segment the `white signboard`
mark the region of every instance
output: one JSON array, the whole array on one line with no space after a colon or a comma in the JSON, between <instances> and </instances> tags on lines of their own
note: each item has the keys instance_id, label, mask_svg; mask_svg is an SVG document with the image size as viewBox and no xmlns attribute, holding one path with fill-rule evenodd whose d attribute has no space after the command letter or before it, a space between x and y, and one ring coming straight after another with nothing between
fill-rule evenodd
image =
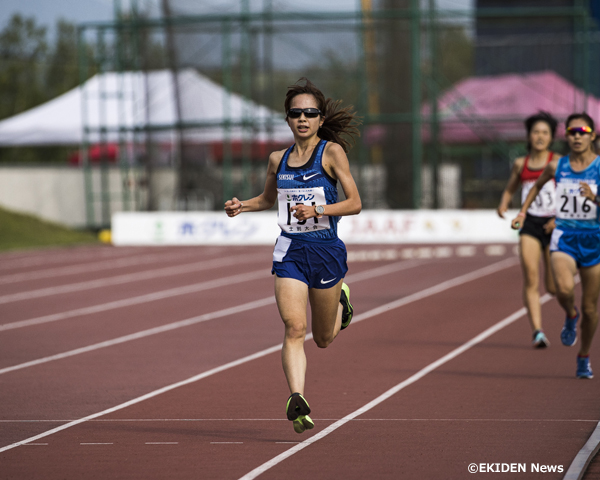
<instances>
[{"instance_id":1,"label":"white signboard","mask_svg":"<svg viewBox=\"0 0 600 480\"><path fill-rule=\"evenodd\" d=\"M356 216L343 217L338 225L339 236L347 244L458 243L517 243L519 234L510 228L510 220L516 215L517 211L507 212L504 220L499 218L494 210L417 210L413 211L367 210ZM112 224L112 241L116 245L273 245L280 232L277 222L277 211L246 213L230 218L223 212L120 212L113 215Z\"/></svg>"}]
</instances>

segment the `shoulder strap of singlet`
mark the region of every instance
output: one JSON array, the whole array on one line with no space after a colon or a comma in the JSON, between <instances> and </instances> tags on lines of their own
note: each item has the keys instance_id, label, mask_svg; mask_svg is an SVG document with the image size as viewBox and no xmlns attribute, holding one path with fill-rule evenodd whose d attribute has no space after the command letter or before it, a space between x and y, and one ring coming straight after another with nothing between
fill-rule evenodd
<instances>
[{"instance_id":1,"label":"shoulder strap of singlet","mask_svg":"<svg viewBox=\"0 0 600 480\"><path fill-rule=\"evenodd\" d=\"M528 171L529 154L528 153L525 157L522 169L521 170L520 175L523 176L526 171Z\"/></svg>"},{"instance_id":2,"label":"shoulder strap of singlet","mask_svg":"<svg viewBox=\"0 0 600 480\"><path fill-rule=\"evenodd\" d=\"M327 142L328 141L321 139L315 150L316 150L315 161L318 161L319 165L322 165L322 159L324 150L327 143Z\"/></svg>"},{"instance_id":3,"label":"shoulder strap of singlet","mask_svg":"<svg viewBox=\"0 0 600 480\"><path fill-rule=\"evenodd\" d=\"M295 145L294 143L293 145L288 148L284 154L278 166L276 173L277 174L279 173L282 167L287 161L288 157Z\"/></svg>"}]
</instances>

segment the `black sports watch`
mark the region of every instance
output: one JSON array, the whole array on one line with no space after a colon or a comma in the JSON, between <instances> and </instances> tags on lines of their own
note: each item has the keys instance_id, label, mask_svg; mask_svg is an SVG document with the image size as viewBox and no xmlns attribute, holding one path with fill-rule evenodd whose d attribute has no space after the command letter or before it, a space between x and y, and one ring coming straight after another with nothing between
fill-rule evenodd
<instances>
[{"instance_id":1,"label":"black sports watch","mask_svg":"<svg viewBox=\"0 0 600 480\"><path fill-rule=\"evenodd\" d=\"M317 215L323 215L324 213L324 206L322 205L319 205L315 206L315 211Z\"/></svg>"}]
</instances>

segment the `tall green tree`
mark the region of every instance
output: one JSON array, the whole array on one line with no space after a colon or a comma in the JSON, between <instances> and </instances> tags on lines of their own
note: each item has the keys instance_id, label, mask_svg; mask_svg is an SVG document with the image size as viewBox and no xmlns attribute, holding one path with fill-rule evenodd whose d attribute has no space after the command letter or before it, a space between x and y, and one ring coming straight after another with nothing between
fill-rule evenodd
<instances>
[{"instance_id":1,"label":"tall green tree","mask_svg":"<svg viewBox=\"0 0 600 480\"><path fill-rule=\"evenodd\" d=\"M77 30L75 25L64 20L59 20L57 24L55 41L50 50L47 61L47 66L45 74L45 96L48 98L53 98L77 86L80 82L78 63Z\"/></svg>"},{"instance_id":2,"label":"tall green tree","mask_svg":"<svg viewBox=\"0 0 600 480\"><path fill-rule=\"evenodd\" d=\"M8 117L32 107L46 100L43 81L44 75L44 58L47 50L46 35L46 28L36 25L34 18L24 18L18 14L14 14L8 24L0 33L0 118Z\"/></svg>"}]
</instances>

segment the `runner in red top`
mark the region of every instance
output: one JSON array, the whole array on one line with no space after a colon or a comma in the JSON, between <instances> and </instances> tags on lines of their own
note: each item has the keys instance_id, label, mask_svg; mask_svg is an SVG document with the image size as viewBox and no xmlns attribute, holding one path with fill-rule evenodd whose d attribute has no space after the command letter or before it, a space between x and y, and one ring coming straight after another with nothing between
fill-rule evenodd
<instances>
[{"instance_id":1,"label":"runner in red top","mask_svg":"<svg viewBox=\"0 0 600 480\"><path fill-rule=\"evenodd\" d=\"M555 295L555 286L550 267L550 257L549 248L551 233L554 227L555 205L555 182L547 182L528 210L521 224L519 245L523 277L523 298L533 332L533 339L532 343L535 348L544 348L550 345L542 329L542 324L539 288L539 270L540 258L544 259L545 273L545 286L548 293ZM522 188L522 203L548 163L561 156L549 150L555 134L557 122L551 115L545 112L541 112L526 119L525 124L528 136L528 155L515 160L510 177L497 210L502 219L519 184Z\"/></svg>"}]
</instances>

